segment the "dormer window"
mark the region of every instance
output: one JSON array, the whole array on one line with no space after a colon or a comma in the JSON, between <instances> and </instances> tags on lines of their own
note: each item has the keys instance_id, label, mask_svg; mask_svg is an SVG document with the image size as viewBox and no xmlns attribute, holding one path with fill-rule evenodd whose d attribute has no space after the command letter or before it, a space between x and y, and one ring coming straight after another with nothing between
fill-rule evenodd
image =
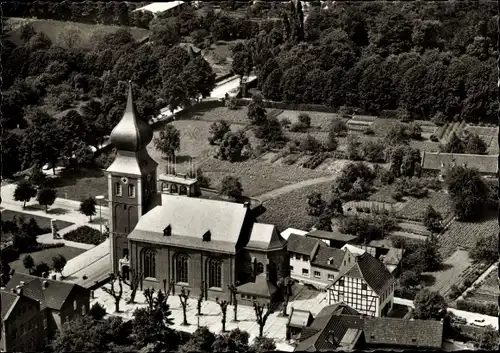
<instances>
[{"instance_id":1,"label":"dormer window","mask_svg":"<svg viewBox=\"0 0 500 353\"><path fill-rule=\"evenodd\" d=\"M333 265L333 258L329 258L328 260L328 264L331 265Z\"/></svg>"},{"instance_id":2,"label":"dormer window","mask_svg":"<svg viewBox=\"0 0 500 353\"><path fill-rule=\"evenodd\" d=\"M163 232L164 236L171 236L171 234L172 230L170 225L169 225L166 228L165 227Z\"/></svg>"},{"instance_id":3,"label":"dormer window","mask_svg":"<svg viewBox=\"0 0 500 353\"><path fill-rule=\"evenodd\" d=\"M208 231L203 235L203 241L211 241L211 233L212 232Z\"/></svg>"},{"instance_id":4,"label":"dormer window","mask_svg":"<svg viewBox=\"0 0 500 353\"><path fill-rule=\"evenodd\" d=\"M129 184L128 187L128 196L132 198L135 197L135 185L131 184Z\"/></svg>"}]
</instances>

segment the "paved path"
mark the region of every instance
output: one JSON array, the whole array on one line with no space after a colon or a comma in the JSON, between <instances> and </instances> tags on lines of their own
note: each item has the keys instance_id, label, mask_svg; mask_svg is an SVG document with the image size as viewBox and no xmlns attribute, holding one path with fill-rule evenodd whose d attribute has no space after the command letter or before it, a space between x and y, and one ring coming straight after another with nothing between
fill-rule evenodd
<instances>
[{"instance_id":1,"label":"paved path","mask_svg":"<svg viewBox=\"0 0 500 353\"><path fill-rule=\"evenodd\" d=\"M492 264L482 275L477 278L477 280L472 283L471 286L464 291L457 300L461 300L465 299L462 297L468 292L474 288L474 285L478 284L482 281L494 270L499 266L499 262L495 262L497 263Z\"/></svg>"},{"instance_id":2,"label":"paved path","mask_svg":"<svg viewBox=\"0 0 500 353\"><path fill-rule=\"evenodd\" d=\"M52 206L49 207L49 212L47 213L44 209L30 208L30 207L23 209L22 206L22 202L15 201L13 197L13 193L16 187L16 184L10 184L1 187L1 193L2 201L1 205L3 208L24 213L70 222L75 224L92 226L96 223L89 223L88 217L82 214L78 210L81 202L61 198L57 198ZM108 207L102 206L101 209L103 219L108 220ZM33 206L37 205L37 201L33 200L26 205L28 206L33 205ZM97 207L97 217L99 214L99 207Z\"/></svg>"},{"instance_id":3,"label":"paved path","mask_svg":"<svg viewBox=\"0 0 500 353\"><path fill-rule=\"evenodd\" d=\"M500 318L481 314L449 308L448 310L458 316L466 319L468 324L471 324L474 319L480 318L485 319L485 324L493 326L497 331L499 326L499 319ZM394 303L407 306L414 308L413 301L401 298L394 297Z\"/></svg>"}]
</instances>

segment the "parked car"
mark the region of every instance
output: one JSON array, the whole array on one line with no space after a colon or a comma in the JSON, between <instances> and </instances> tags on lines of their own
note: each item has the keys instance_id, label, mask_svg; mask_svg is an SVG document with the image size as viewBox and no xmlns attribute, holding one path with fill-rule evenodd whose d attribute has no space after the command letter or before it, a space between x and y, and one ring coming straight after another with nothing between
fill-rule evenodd
<instances>
[{"instance_id":1,"label":"parked car","mask_svg":"<svg viewBox=\"0 0 500 353\"><path fill-rule=\"evenodd\" d=\"M486 324L485 319L479 318L478 319L474 319L471 324L471 325L475 326L484 327L482 326L487 326L487 322Z\"/></svg>"}]
</instances>

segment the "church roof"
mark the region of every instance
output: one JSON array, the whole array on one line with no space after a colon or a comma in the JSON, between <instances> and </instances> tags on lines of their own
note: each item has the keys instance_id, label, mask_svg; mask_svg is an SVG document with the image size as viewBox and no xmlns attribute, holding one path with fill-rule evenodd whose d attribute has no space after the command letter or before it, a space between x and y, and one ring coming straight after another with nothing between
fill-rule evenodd
<instances>
[{"instance_id":1,"label":"church roof","mask_svg":"<svg viewBox=\"0 0 500 353\"><path fill-rule=\"evenodd\" d=\"M243 224L249 210L245 205L223 201L218 201L181 196L167 195L163 200L161 206L157 206L141 217L135 228L129 235L128 239L158 244L173 245L181 247L201 249L222 252L235 253L238 240L242 231ZM164 230L167 226L171 226L171 236L164 235ZM210 231L210 241L204 241L202 236Z\"/></svg>"},{"instance_id":2,"label":"church roof","mask_svg":"<svg viewBox=\"0 0 500 353\"><path fill-rule=\"evenodd\" d=\"M153 137L153 132L150 126L144 121L138 118L133 101L132 88L130 80L129 85L126 107L123 117L112 131L110 137L112 145L119 151L123 151L136 152L146 147Z\"/></svg>"},{"instance_id":3,"label":"church roof","mask_svg":"<svg viewBox=\"0 0 500 353\"><path fill-rule=\"evenodd\" d=\"M251 233L249 242L247 243L246 247L251 248L255 248L265 250L269 250L273 249L282 248L287 244L286 240L282 238L280 234L277 231L274 225L259 223L254 223Z\"/></svg>"},{"instance_id":4,"label":"church roof","mask_svg":"<svg viewBox=\"0 0 500 353\"><path fill-rule=\"evenodd\" d=\"M128 174L138 176L144 175L153 171L157 168L158 164L155 160L154 161L145 149L144 149L137 152L123 152L118 150L113 163L105 171L109 173Z\"/></svg>"}]
</instances>

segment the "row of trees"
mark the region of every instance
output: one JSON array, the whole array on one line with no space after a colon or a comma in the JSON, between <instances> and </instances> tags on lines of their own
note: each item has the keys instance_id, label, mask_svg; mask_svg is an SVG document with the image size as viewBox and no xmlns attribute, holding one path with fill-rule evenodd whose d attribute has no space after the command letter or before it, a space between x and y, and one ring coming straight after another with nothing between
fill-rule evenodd
<instances>
[{"instance_id":1,"label":"row of trees","mask_svg":"<svg viewBox=\"0 0 500 353\"><path fill-rule=\"evenodd\" d=\"M236 46L233 51L233 71L239 74L254 66L258 74L260 87L267 99L297 103L309 103L324 104L336 107L347 105L360 108L371 113L379 113L383 110L403 109L416 116L428 119L441 112L448 119L466 119L470 121L494 122L496 112L494 59L496 28L478 14L492 12L491 6L470 8L471 14L464 14L468 20L445 21L443 13L463 12L447 4L425 12L423 20L418 10L412 7L410 12L400 9L408 6L401 3L388 5L344 3L323 10L315 9L311 11L305 24L305 38L302 42L297 35L289 36L289 21L276 22L272 30L255 36L244 45ZM438 45L451 43L446 36L465 36L448 48ZM479 25L475 26L467 25L470 18L478 19ZM286 17L296 18L294 7ZM455 28L455 32L444 30L443 26Z\"/></svg>"}]
</instances>

